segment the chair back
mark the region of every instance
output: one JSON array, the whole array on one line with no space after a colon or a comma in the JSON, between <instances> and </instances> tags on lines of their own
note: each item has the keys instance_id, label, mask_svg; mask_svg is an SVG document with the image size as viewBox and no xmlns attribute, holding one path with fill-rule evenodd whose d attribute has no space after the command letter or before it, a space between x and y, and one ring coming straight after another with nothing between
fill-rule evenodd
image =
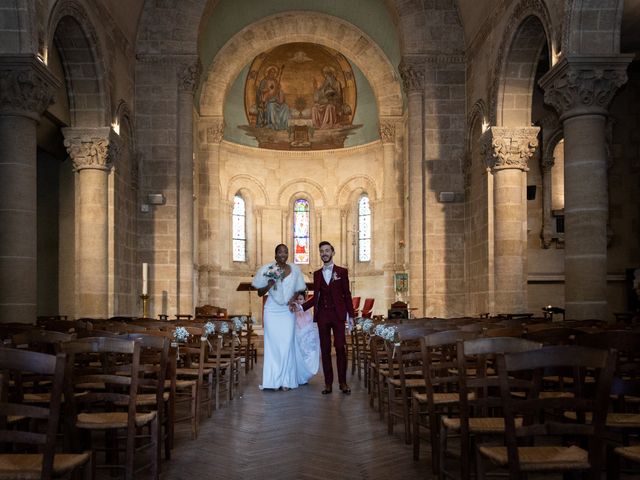
<instances>
[{"instance_id":1,"label":"chair back","mask_svg":"<svg viewBox=\"0 0 640 480\"><path fill-rule=\"evenodd\" d=\"M361 316L367 318L371 318L372 314L373 307L375 300L374 298L366 298L362 309Z\"/></svg>"},{"instance_id":2,"label":"chair back","mask_svg":"<svg viewBox=\"0 0 640 480\"><path fill-rule=\"evenodd\" d=\"M136 402L139 383L139 370L141 346L140 342L124 338L102 337L86 337L61 344L62 352L69 354L70 377L65 398L69 399L70 413L74 418L85 412L106 411L118 411L117 405L127 406L127 432L135 432ZM82 391L83 395L73 395L77 391Z\"/></svg>"},{"instance_id":3,"label":"chair back","mask_svg":"<svg viewBox=\"0 0 640 480\"><path fill-rule=\"evenodd\" d=\"M498 375L505 420L505 437L510 478L521 478L519 445L535 441L545 444L550 438L565 435L580 438L589 445L588 460L591 471L600 472L602 465L603 437L611 384L616 362L615 351L600 350L587 347L562 345L497 356ZM554 395L542 395L543 379L546 371L560 368L573 370L573 382L556 384L559 389ZM596 388L596 393L585 387L586 374L592 375ZM517 418L522 418L522 424L515 423ZM563 387L569 387L566 391L559 390Z\"/></svg>"},{"instance_id":4,"label":"chair back","mask_svg":"<svg viewBox=\"0 0 640 480\"><path fill-rule=\"evenodd\" d=\"M43 456L41 479L48 479L52 478L55 443L59 420L65 372L66 358L64 354L52 355L36 352L5 348L0 348L0 451L24 451L25 445L38 447ZM22 397L23 390L21 383L30 374L50 377L52 382L50 402L45 406L25 404Z\"/></svg>"},{"instance_id":5,"label":"chair back","mask_svg":"<svg viewBox=\"0 0 640 480\"><path fill-rule=\"evenodd\" d=\"M356 315L356 316L360 316L358 314L361 298L362 297L357 296L356 297L352 297L352 301L353 309Z\"/></svg>"}]
</instances>

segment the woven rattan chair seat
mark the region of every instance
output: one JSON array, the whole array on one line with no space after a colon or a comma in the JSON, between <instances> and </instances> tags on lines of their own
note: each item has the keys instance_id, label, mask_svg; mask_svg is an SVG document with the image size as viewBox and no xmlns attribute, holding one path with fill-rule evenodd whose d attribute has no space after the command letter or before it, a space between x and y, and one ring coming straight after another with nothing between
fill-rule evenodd
<instances>
[{"instance_id":1,"label":"woven rattan chair seat","mask_svg":"<svg viewBox=\"0 0 640 480\"><path fill-rule=\"evenodd\" d=\"M469 429L471 434L499 434L504 433L505 425L504 418L496 417L472 418L469 418ZM445 427L453 431L459 431L461 426L460 418L443 417L442 422ZM516 426L518 427L522 426L522 419L516 419Z\"/></svg>"},{"instance_id":2,"label":"woven rattan chair seat","mask_svg":"<svg viewBox=\"0 0 640 480\"><path fill-rule=\"evenodd\" d=\"M102 413L82 413L78 414L76 426L79 428L90 429L121 428L126 428L128 412L104 412ZM156 417L156 411L141 413L136 413L135 423L137 427L145 425L151 421Z\"/></svg>"},{"instance_id":3,"label":"woven rattan chair seat","mask_svg":"<svg viewBox=\"0 0 640 480\"><path fill-rule=\"evenodd\" d=\"M0 479L24 480L39 479L41 475L43 456L42 454L0 454ZM79 454L56 454L54 458L53 473L57 475L63 474L83 464L89 459L90 453L86 452Z\"/></svg>"},{"instance_id":4,"label":"woven rattan chair seat","mask_svg":"<svg viewBox=\"0 0 640 480\"><path fill-rule=\"evenodd\" d=\"M521 470L526 471L553 471L572 470L589 469L588 452L576 446L565 447L557 446L536 446L532 447L518 447L518 452ZM479 446L479 450L493 462L501 466L508 466L508 461L507 448L500 446Z\"/></svg>"},{"instance_id":5,"label":"woven rattan chair seat","mask_svg":"<svg viewBox=\"0 0 640 480\"><path fill-rule=\"evenodd\" d=\"M635 445L633 446L623 447L619 447L615 449L615 453L619 454L619 455L628 460L635 462L640 462L640 445Z\"/></svg>"},{"instance_id":6,"label":"woven rattan chair seat","mask_svg":"<svg viewBox=\"0 0 640 480\"><path fill-rule=\"evenodd\" d=\"M433 400L435 404L440 404L459 403L459 393L435 393ZM413 392L412 397L417 399L420 403L427 403L427 394L425 393ZM475 399L475 395L472 393L468 395L468 399L471 400Z\"/></svg>"}]
</instances>

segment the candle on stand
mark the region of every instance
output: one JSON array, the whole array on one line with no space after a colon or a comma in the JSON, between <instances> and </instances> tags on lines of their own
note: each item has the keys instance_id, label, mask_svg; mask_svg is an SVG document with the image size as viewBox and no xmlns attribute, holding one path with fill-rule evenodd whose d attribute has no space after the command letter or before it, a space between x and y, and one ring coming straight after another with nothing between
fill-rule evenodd
<instances>
[{"instance_id":1,"label":"candle on stand","mask_svg":"<svg viewBox=\"0 0 640 480\"><path fill-rule=\"evenodd\" d=\"M142 294L147 296L148 292L148 263L143 263L142 266L142 277L143 281L142 286Z\"/></svg>"}]
</instances>

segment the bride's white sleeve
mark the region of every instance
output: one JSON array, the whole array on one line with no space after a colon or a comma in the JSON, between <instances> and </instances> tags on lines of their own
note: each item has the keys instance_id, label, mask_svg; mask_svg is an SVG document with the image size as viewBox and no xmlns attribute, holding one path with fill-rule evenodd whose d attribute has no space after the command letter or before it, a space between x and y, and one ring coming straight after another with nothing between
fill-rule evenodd
<instances>
[{"instance_id":1,"label":"bride's white sleeve","mask_svg":"<svg viewBox=\"0 0 640 480\"><path fill-rule=\"evenodd\" d=\"M299 267L296 266L296 273L295 284L294 289L295 287L295 292L306 291L306 285L303 274Z\"/></svg>"},{"instance_id":2,"label":"bride's white sleeve","mask_svg":"<svg viewBox=\"0 0 640 480\"><path fill-rule=\"evenodd\" d=\"M268 264L259 268L254 277L252 281L252 286L257 289L266 287L268 284L268 278L264 274L268 265Z\"/></svg>"}]
</instances>

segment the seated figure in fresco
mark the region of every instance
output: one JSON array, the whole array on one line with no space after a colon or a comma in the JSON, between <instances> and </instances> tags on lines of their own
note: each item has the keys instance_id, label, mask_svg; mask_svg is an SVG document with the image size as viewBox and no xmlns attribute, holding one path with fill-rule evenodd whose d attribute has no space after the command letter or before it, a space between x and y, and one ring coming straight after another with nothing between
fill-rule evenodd
<instances>
[{"instance_id":1,"label":"seated figure in fresco","mask_svg":"<svg viewBox=\"0 0 640 480\"><path fill-rule=\"evenodd\" d=\"M279 68L272 65L266 69L265 77L260 81L256 90L256 104L257 110L256 127L263 128L270 128L274 130L285 130L288 128L289 116L289 108L285 101L284 93L281 88L280 80L283 68Z\"/></svg>"},{"instance_id":2,"label":"seated figure in fresco","mask_svg":"<svg viewBox=\"0 0 640 480\"><path fill-rule=\"evenodd\" d=\"M314 91L314 104L312 108L312 119L314 127L318 129L324 129L333 128L340 123L340 116L342 112L343 104L343 100L342 85L336 77L334 68L326 65L322 70L324 77L323 83L319 87L315 77L313 81Z\"/></svg>"}]
</instances>

